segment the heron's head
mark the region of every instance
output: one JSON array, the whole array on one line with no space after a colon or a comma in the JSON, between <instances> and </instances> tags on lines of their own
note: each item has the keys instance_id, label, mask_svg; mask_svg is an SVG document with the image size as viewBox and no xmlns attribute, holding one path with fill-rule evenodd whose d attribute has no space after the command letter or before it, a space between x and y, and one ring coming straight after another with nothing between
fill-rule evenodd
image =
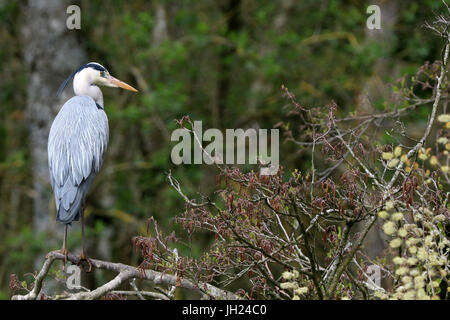
<instances>
[{"instance_id":1,"label":"heron's head","mask_svg":"<svg viewBox=\"0 0 450 320\"><path fill-rule=\"evenodd\" d=\"M78 72L75 77L79 76L83 78L91 84L102 86L113 87L119 87L128 90L132 91L137 92L137 90L131 86L121 81L110 75L110 74L106 68L99 64L94 62L92 62L83 66Z\"/></svg>"},{"instance_id":2,"label":"heron's head","mask_svg":"<svg viewBox=\"0 0 450 320\"><path fill-rule=\"evenodd\" d=\"M64 82L61 86L58 92L58 96L62 92L72 78L74 79L74 87L82 87L94 85L101 86L114 87L118 87L135 92L139 91L124 82L117 79L110 74L107 69L98 63L91 62L82 66L71 74Z\"/></svg>"}]
</instances>

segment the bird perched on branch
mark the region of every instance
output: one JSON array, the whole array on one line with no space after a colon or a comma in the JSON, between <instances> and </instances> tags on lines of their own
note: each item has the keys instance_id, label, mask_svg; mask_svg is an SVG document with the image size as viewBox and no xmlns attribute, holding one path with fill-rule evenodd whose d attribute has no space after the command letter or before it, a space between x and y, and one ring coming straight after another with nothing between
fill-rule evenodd
<instances>
[{"instance_id":1,"label":"bird perched on branch","mask_svg":"<svg viewBox=\"0 0 450 320\"><path fill-rule=\"evenodd\" d=\"M81 216L82 238L82 252L80 256L79 263L83 261L88 263L90 273L92 266L86 254L84 239L84 204L86 195L94 179L101 167L109 138L108 119L104 111L103 96L99 86L117 87L136 92L136 89L110 75L107 69L97 63L92 62L82 66L70 75L61 86L58 92L58 97L72 79L75 96L68 100L62 107L53 122L50 130L48 142L48 159L51 182L55 197L57 214L55 219L65 225L63 246L61 250L66 258L63 265L63 271L67 260L67 236L68 226L74 221L78 221Z\"/></svg>"}]
</instances>

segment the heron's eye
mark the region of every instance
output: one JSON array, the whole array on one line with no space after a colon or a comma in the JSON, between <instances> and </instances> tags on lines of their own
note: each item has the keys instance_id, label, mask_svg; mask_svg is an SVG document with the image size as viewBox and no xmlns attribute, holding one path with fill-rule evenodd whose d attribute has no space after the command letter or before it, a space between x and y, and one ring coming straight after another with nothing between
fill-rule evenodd
<instances>
[{"instance_id":1,"label":"heron's eye","mask_svg":"<svg viewBox=\"0 0 450 320\"><path fill-rule=\"evenodd\" d=\"M100 74L100 76L106 78L106 72L105 71L101 71Z\"/></svg>"}]
</instances>

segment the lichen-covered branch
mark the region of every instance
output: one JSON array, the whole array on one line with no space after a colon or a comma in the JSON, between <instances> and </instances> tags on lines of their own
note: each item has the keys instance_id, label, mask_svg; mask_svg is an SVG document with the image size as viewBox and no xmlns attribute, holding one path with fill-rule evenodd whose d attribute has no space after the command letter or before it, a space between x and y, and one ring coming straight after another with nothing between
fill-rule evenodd
<instances>
[{"instance_id":1,"label":"lichen-covered branch","mask_svg":"<svg viewBox=\"0 0 450 320\"><path fill-rule=\"evenodd\" d=\"M135 267L120 263L116 263L94 259L90 259L93 269L102 269L117 272L117 276L110 281L92 291L75 293L63 298L67 300L91 300L98 299L117 288L122 284L126 283L130 278L138 278L149 281L156 285L167 285L180 287L191 290L200 294L205 298L210 299L218 299L235 300L241 298L237 295L232 293L218 288L206 283L197 284L187 279L177 279L176 276L146 269L142 270ZM59 260L64 260L64 255L57 251L52 251L47 255L43 266L35 280L34 287L27 295L14 295L11 300L33 300L38 299L45 279L54 261ZM69 254L67 260L75 264L79 263L79 258L73 254Z\"/></svg>"}]
</instances>

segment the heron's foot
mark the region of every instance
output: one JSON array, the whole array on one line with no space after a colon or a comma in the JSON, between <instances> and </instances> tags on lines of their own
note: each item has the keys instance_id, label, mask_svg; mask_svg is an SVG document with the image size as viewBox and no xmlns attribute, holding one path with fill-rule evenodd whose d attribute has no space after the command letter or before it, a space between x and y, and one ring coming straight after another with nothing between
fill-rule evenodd
<instances>
[{"instance_id":1,"label":"heron's foot","mask_svg":"<svg viewBox=\"0 0 450 320\"><path fill-rule=\"evenodd\" d=\"M90 260L87 256L85 252L84 251L80 254L79 259L77 265L77 266L82 265L82 262L85 262L88 266L88 270L85 272L90 273L92 270L92 264Z\"/></svg>"},{"instance_id":2,"label":"heron's foot","mask_svg":"<svg viewBox=\"0 0 450 320\"><path fill-rule=\"evenodd\" d=\"M65 267L68 260L68 250L66 248L62 248L59 252L64 255L63 265L62 267L62 271L65 272Z\"/></svg>"}]
</instances>

